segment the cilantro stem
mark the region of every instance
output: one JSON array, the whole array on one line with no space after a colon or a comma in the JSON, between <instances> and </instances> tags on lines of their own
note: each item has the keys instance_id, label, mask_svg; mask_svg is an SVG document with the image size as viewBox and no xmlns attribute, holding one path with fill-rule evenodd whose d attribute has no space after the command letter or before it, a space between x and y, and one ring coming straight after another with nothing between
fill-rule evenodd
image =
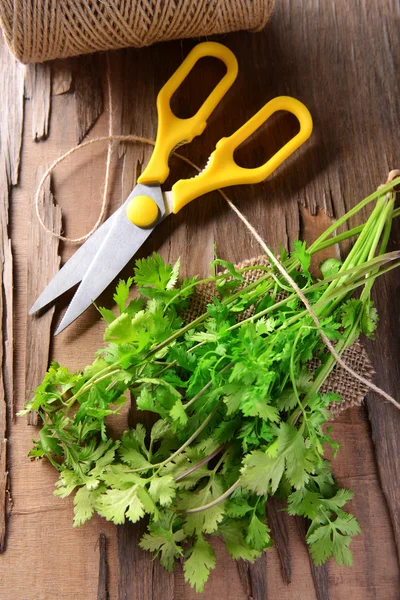
<instances>
[{"instance_id":1,"label":"cilantro stem","mask_svg":"<svg viewBox=\"0 0 400 600\"><path fill-rule=\"evenodd\" d=\"M157 465L154 465L154 467L159 467L161 468L176 458L180 454L198 437L208 424L215 415L218 409L223 401L222 397L217 404L211 412L203 422L193 434L188 439L182 446L169 457L162 462Z\"/></svg>"},{"instance_id":2,"label":"cilantro stem","mask_svg":"<svg viewBox=\"0 0 400 600\"><path fill-rule=\"evenodd\" d=\"M318 301L314 304L314 309L325 305L336 297L337 294L343 295L365 284L364 276L373 269L381 266L400 258L400 251L395 251L375 258L361 266L355 266L328 277L302 290L304 294L308 294L324 287L327 283L341 278L345 275L356 275L359 277L349 277L348 282L358 282L354 285L343 286L339 291L332 290L328 295L328 288L324 294L323 299ZM291 301L297 298L297 294L294 293L269 307L229 327L227 331L235 330L245 323L254 321L272 312ZM380 275L393 268L397 268L400 264L396 263L387 269L379 271ZM306 309L302 312L297 317L301 318L307 314ZM288 326L288 322L284 325ZM363 278L358 281L358 278Z\"/></svg>"},{"instance_id":3,"label":"cilantro stem","mask_svg":"<svg viewBox=\"0 0 400 600\"><path fill-rule=\"evenodd\" d=\"M303 330L306 329L311 329L308 327L302 326L297 333L292 348L290 360L290 366L289 371L290 377L292 384L293 390L300 409L303 415L304 422L309 430L307 416L303 405L300 399L297 387L295 373L295 367L294 365L296 348Z\"/></svg>"},{"instance_id":4,"label":"cilantro stem","mask_svg":"<svg viewBox=\"0 0 400 600\"><path fill-rule=\"evenodd\" d=\"M361 228L360 235L355 245L358 245L356 250L352 249L342 267L347 267L353 259L361 244L367 239L369 231L376 216L380 212L382 202L381 198L387 192L391 190L400 182L399 177L390 183L384 186L366 198L334 223L307 249L310 254L314 254L324 247L325 248L339 241L351 236L352 232L347 232L330 240L326 241L329 236L336 231L339 226L343 224L365 206L369 203L378 198L378 202L366 224ZM197 327L210 315L206 312L176 332L168 338L156 346L145 356L145 360L170 344L176 339L191 329ZM247 292L257 287L262 282L272 278L271 268L268 273L237 292L222 300L222 304L230 304ZM299 266L299 260L289 258L285 267L289 273ZM205 282L214 281L222 276L218 275L201 281ZM197 285L201 283L200 281L190 285ZM227 274L222 274L223 278Z\"/></svg>"},{"instance_id":5,"label":"cilantro stem","mask_svg":"<svg viewBox=\"0 0 400 600\"><path fill-rule=\"evenodd\" d=\"M188 408L206 392L211 386L213 382L211 379L193 398L184 405L185 410ZM221 374L228 370L234 364L231 362L224 367L224 368L219 371L219 374Z\"/></svg>"},{"instance_id":6,"label":"cilantro stem","mask_svg":"<svg viewBox=\"0 0 400 600\"><path fill-rule=\"evenodd\" d=\"M154 469L158 469L158 471L167 464L172 461L178 456L198 437L208 424L215 415L219 407L223 403L223 398L221 398L215 407L198 428L188 439L185 443L180 446L176 451L163 461L155 464L150 467L146 467L135 469L131 469L126 472L133 473L140 472L149 470L150 468Z\"/></svg>"},{"instance_id":7,"label":"cilantro stem","mask_svg":"<svg viewBox=\"0 0 400 600\"><path fill-rule=\"evenodd\" d=\"M190 509L185 510L180 512L184 512L188 514L191 513L191 514L201 512L208 509L213 507L222 502L227 498L241 485L240 477L233 485L220 496L211 502L196 508Z\"/></svg>"},{"instance_id":8,"label":"cilantro stem","mask_svg":"<svg viewBox=\"0 0 400 600\"><path fill-rule=\"evenodd\" d=\"M122 362L122 358L121 360L115 362L101 370L90 378L69 400L65 405L66 409L66 413L70 409L78 397L79 397L88 390L91 386L115 373L119 372L119 370L115 370L115 371L111 373L107 373L104 377L102 375L100 379L98 379L98 376L104 374L109 371L116 368L114 367Z\"/></svg>"},{"instance_id":9,"label":"cilantro stem","mask_svg":"<svg viewBox=\"0 0 400 600\"><path fill-rule=\"evenodd\" d=\"M225 444L222 444L218 447L207 456L197 463L185 471L175 478L175 481L178 482L206 464L213 458L221 452L225 446Z\"/></svg>"},{"instance_id":10,"label":"cilantro stem","mask_svg":"<svg viewBox=\"0 0 400 600\"><path fill-rule=\"evenodd\" d=\"M320 243L315 250L311 251L311 247L307 249L309 253L312 254L319 252L329 247L337 244L348 239L357 235L362 231L365 226L365 222L363 224L346 231ZM400 216L400 208L393 210L392 217L394 219Z\"/></svg>"},{"instance_id":11,"label":"cilantro stem","mask_svg":"<svg viewBox=\"0 0 400 600\"><path fill-rule=\"evenodd\" d=\"M317 240L309 247L308 252L312 253L318 251L318 246L337 230L337 228L347 222L350 218L356 214L363 208L381 196L394 189L398 185L400 184L400 178L398 177L387 184L379 188L373 193L360 202L354 207L337 220L321 234Z\"/></svg>"},{"instance_id":12,"label":"cilantro stem","mask_svg":"<svg viewBox=\"0 0 400 600\"><path fill-rule=\"evenodd\" d=\"M219 273L219 274L193 282L185 287L180 289L166 304L164 308L164 313L171 304L181 295L191 289L197 286L218 281L220 279L224 279L229 277L229 273ZM253 270L263 270L267 271L270 269L268 267L261 265L250 265L252 266L245 267L241 269L237 269L237 273L241 274L248 271Z\"/></svg>"}]
</instances>

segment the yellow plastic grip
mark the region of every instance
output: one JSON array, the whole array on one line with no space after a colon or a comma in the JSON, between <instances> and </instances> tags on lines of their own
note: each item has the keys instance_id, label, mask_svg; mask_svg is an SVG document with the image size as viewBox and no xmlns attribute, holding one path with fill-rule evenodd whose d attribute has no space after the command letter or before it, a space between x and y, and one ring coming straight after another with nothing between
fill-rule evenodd
<instances>
[{"instance_id":1,"label":"yellow plastic grip","mask_svg":"<svg viewBox=\"0 0 400 600\"><path fill-rule=\"evenodd\" d=\"M207 167L197 176L191 179L178 181L172 188L173 212L177 213L181 208L194 199L211 191L224 187L249 183L259 183L265 179L287 158L308 139L312 131L312 118L307 108L299 100L286 96L279 96L270 101L237 131L228 138L223 138L217 143L215 151L211 154ZM248 138L273 114L278 111L287 111L296 116L300 124L300 131L263 165L256 168L244 168L237 165L234 159L234 152L237 147Z\"/></svg>"},{"instance_id":2,"label":"yellow plastic grip","mask_svg":"<svg viewBox=\"0 0 400 600\"><path fill-rule=\"evenodd\" d=\"M169 172L168 160L171 153L177 146L191 142L193 138L201 134L205 129L208 118L235 80L238 72L238 65L235 55L225 46L215 42L203 42L194 47L180 66L163 87L160 91L157 98L158 126L156 141L152 156L145 170L138 179L139 183L147 185L160 184L167 179ZM227 71L193 117L185 119L179 118L173 114L170 105L171 97L179 87L197 62L204 57L214 57L221 60L225 64Z\"/></svg>"}]
</instances>

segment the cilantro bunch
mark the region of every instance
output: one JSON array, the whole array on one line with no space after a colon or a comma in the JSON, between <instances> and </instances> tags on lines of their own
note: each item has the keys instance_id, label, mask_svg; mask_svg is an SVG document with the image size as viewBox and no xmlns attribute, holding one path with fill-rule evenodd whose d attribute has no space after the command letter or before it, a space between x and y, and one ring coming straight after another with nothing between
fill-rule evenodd
<instances>
[{"instance_id":1,"label":"cilantro bunch","mask_svg":"<svg viewBox=\"0 0 400 600\"><path fill-rule=\"evenodd\" d=\"M304 306L273 266L238 268L217 258L211 266L226 270L205 280L187 279L178 284L179 261L172 267L157 255L137 261L133 277L117 286L115 297L119 315L105 308L99 309L106 323L105 343L92 364L75 373L53 362L23 414L36 409L44 423L29 456L48 459L59 473L55 494L64 498L75 491L75 525L83 525L95 512L116 524L148 518L148 528L139 544L159 557L163 566L171 571L177 558L183 560L185 577L200 593L216 560L208 535L221 535L232 558L254 561L273 543L265 516L266 500L274 494L286 499L288 513L308 518L307 544L317 566L332 556L339 564L352 565L350 541L360 530L356 518L343 509L353 493L338 486L325 455L325 446L338 450L325 423L330 419L329 406L341 398L319 391L336 364ZM296 241L291 255L281 252L281 262L306 295L327 337L332 340L339 355L362 333L372 338L378 318L369 294L376 278L399 264L399 252L386 253L392 220L399 213L394 208L394 181L360 203L307 248L305 242ZM155 413L155 422L148 431L141 423L114 440L106 425L128 400L130 392L138 409ZM356 240L344 263L331 258L321 265L322 279L313 279L309 271L312 254L348 238ZM206 312L188 324L183 319L196 285L215 281L216 293ZM377 201L368 221L358 227L330 237L366 204ZM265 272L256 282L248 283L243 274L254 268ZM131 285L137 286L140 297L129 301ZM309 365L316 358L321 365L313 372Z\"/></svg>"}]
</instances>

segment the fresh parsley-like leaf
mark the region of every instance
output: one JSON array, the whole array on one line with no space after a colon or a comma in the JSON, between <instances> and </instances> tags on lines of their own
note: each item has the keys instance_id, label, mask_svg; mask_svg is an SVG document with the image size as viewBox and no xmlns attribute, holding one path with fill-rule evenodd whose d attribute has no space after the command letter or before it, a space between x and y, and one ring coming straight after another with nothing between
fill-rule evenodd
<instances>
[{"instance_id":1,"label":"fresh parsley-like leaf","mask_svg":"<svg viewBox=\"0 0 400 600\"><path fill-rule=\"evenodd\" d=\"M185 581L189 582L191 586L195 588L196 592L200 593L204 591L204 585L208 578L210 570L215 568L216 561L214 552L211 546L200 533L190 553L190 557L185 560L184 565L184 571Z\"/></svg>"},{"instance_id":2,"label":"fresh parsley-like leaf","mask_svg":"<svg viewBox=\"0 0 400 600\"><path fill-rule=\"evenodd\" d=\"M259 495L266 495L270 493L274 494L278 487L284 471L285 463L283 456L272 458L262 451L256 450L247 455L243 462L241 482L247 488L253 491Z\"/></svg>"},{"instance_id":3,"label":"fresh parsley-like leaf","mask_svg":"<svg viewBox=\"0 0 400 600\"><path fill-rule=\"evenodd\" d=\"M91 518L95 510L97 501L100 495L102 490L98 488L94 490L89 490L85 485L76 492L74 499L74 526L78 526L82 525Z\"/></svg>"},{"instance_id":4,"label":"fresh parsley-like leaf","mask_svg":"<svg viewBox=\"0 0 400 600\"><path fill-rule=\"evenodd\" d=\"M310 552L315 564L318 566L325 562L332 555L339 565L352 566L352 554L349 548L352 538L360 532L359 524L353 515L341 512L343 513L333 521L329 521L328 523L314 526L312 525L310 529L311 533L307 534L307 542L310 548Z\"/></svg>"},{"instance_id":5,"label":"fresh parsley-like leaf","mask_svg":"<svg viewBox=\"0 0 400 600\"><path fill-rule=\"evenodd\" d=\"M256 514L253 514L251 518L248 526L245 540L249 547L255 550L260 551L266 549L272 545L272 541L270 535L269 536L270 531L267 525L258 518Z\"/></svg>"},{"instance_id":6,"label":"fresh parsley-like leaf","mask_svg":"<svg viewBox=\"0 0 400 600\"><path fill-rule=\"evenodd\" d=\"M161 518L156 522L150 523L148 529L148 533L144 534L139 544L142 549L154 552L156 556L160 553L160 562L168 571L172 571L174 566L175 560L180 557L183 553L182 549L179 545L186 537L182 529L172 532L167 526L165 519Z\"/></svg>"},{"instance_id":7,"label":"fresh parsley-like leaf","mask_svg":"<svg viewBox=\"0 0 400 600\"><path fill-rule=\"evenodd\" d=\"M174 266L173 266L170 278L167 284L166 285L166 290L170 290L174 289L177 283L179 275L180 267L180 258L178 258Z\"/></svg>"},{"instance_id":8,"label":"fresh parsley-like leaf","mask_svg":"<svg viewBox=\"0 0 400 600\"><path fill-rule=\"evenodd\" d=\"M160 291L166 290L173 274L173 268L171 265L164 263L163 259L158 254L154 252L151 257L140 259L136 261L134 276L134 280L136 284L140 289L142 293L146 294L146 288L152 287Z\"/></svg>"},{"instance_id":9,"label":"fresh parsley-like leaf","mask_svg":"<svg viewBox=\"0 0 400 600\"><path fill-rule=\"evenodd\" d=\"M309 270L311 262L311 256L307 250L307 246L305 241L295 240L293 244L294 249L292 252L292 257L298 259L300 263L303 274L307 276L310 276Z\"/></svg>"},{"instance_id":10,"label":"fresh parsley-like leaf","mask_svg":"<svg viewBox=\"0 0 400 600\"><path fill-rule=\"evenodd\" d=\"M235 559L242 559L253 563L261 554L261 552L249 547L244 538L244 529L243 525L239 520L229 519L220 525L219 529L224 540L228 553Z\"/></svg>"},{"instance_id":11,"label":"fresh parsley-like leaf","mask_svg":"<svg viewBox=\"0 0 400 600\"><path fill-rule=\"evenodd\" d=\"M109 489L104 493L99 495L96 502L96 506L97 512L108 520L112 521L116 524L123 524L127 518L134 523L144 516L145 512L143 503L139 497L140 486L134 485L129 488L124 490L116 489Z\"/></svg>"},{"instance_id":12,"label":"fresh parsley-like leaf","mask_svg":"<svg viewBox=\"0 0 400 600\"><path fill-rule=\"evenodd\" d=\"M120 313L124 311L129 295L130 289L133 283L133 277L129 277L127 281L120 280L117 285L115 293L114 292L113 298L119 309Z\"/></svg>"},{"instance_id":13,"label":"fresh parsley-like leaf","mask_svg":"<svg viewBox=\"0 0 400 600\"><path fill-rule=\"evenodd\" d=\"M159 502L161 506L165 507L170 505L173 501L175 495L176 485L174 478L170 475L166 475L161 477L157 477L151 480L149 489L149 493L155 502Z\"/></svg>"}]
</instances>

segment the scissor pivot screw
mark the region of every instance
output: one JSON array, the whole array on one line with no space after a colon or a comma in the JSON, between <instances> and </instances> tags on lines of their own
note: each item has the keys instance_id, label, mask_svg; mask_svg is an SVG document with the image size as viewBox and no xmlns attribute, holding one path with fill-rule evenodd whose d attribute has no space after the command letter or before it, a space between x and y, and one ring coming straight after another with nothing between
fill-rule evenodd
<instances>
[{"instance_id":1,"label":"scissor pivot screw","mask_svg":"<svg viewBox=\"0 0 400 600\"><path fill-rule=\"evenodd\" d=\"M133 197L127 208L127 215L129 220L135 225L142 228L151 226L155 222L158 217L159 210L155 201L150 196L142 195Z\"/></svg>"}]
</instances>

